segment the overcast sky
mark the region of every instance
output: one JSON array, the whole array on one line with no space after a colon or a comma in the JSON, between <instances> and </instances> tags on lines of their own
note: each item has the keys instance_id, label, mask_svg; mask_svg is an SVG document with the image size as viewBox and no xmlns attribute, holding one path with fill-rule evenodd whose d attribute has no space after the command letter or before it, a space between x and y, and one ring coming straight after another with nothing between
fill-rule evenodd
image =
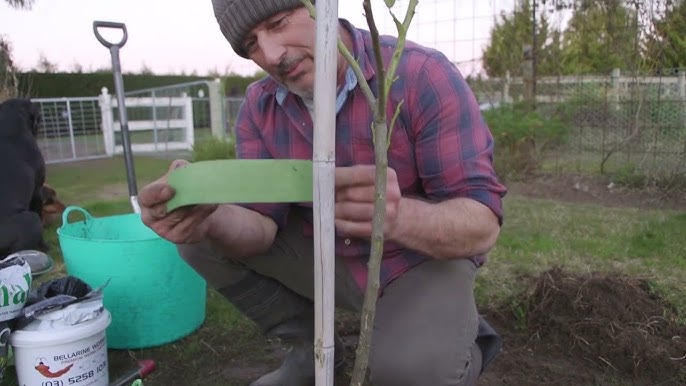
<instances>
[{"instance_id":1,"label":"overcast sky","mask_svg":"<svg viewBox=\"0 0 686 386\"><path fill-rule=\"evenodd\" d=\"M257 69L252 63L235 55L223 37L215 21L210 0L36 0L31 10L19 10L9 7L4 0L0 0L0 33L12 43L14 60L21 70L35 69L41 55L56 65L60 71L72 71L79 67L84 71L111 68L110 52L96 40L92 30L92 21L99 20L122 22L126 24L129 36L126 44L119 54L124 72L138 72L145 67L159 74L180 73L204 75L209 72L251 74ZM494 16L504 9L511 9L513 0L421 0L408 38L442 50L467 73L475 71L483 45L487 40ZM362 14L361 1L339 0L339 16L349 20L358 27L367 28ZM381 18L381 10L376 12L382 32L394 34L395 29L387 18ZM101 29L111 41L118 41L121 35L113 30ZM397 15L404 16L402 8L408 2L400 0ZM378 0L371 3L378 5L384 4Z\"/></svg>"}]
</instances>

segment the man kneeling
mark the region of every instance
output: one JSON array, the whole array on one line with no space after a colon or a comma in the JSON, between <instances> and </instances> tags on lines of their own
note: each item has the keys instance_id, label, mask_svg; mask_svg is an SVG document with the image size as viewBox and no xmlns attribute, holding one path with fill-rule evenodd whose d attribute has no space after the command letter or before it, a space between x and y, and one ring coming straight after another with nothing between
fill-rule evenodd
<instances>
[{"instance_id":1,"label":"man kneeling","mask_svg":"<svg viewBox=\"0 0 686 386\"><path fill-rule=\"evenodd\" d=\"M369 365L372 383L383 386L472 385L497 349L478 344L480 325L473 290L476 272L497 239L502 221L502 198L507 190L498 182L492 166L493 138L481 115L475 97L455 66L442 53L408 42L398 66L397 78L390 90L390 116L401 105L389 146L384 251L381 272L381 292L378 300ZM312 385L314 381L313 335L313 216L311 203L290 204L204 205L181 208L168 213L164 204L175 194L163 177L142 190L139 197L144 222L163 237L179 245L180 254L225 297L270 336L278 337L292 345L281 367L255 381L252 386ZM269 76L249 86L235 126L238 159L312 159L315 31L315 22L298 0L213 0L214 12L222 32L237 54L256 62ZM342 56L338 54L335 187L336 265L336 303L359 311L366 283L374 200L374 146L370 129L374 116L351 68ZM366 81L376 91L375 54L370 33L341 20L339 24L340 37L360 65ZM389 63L397 40L391 37L381 37L383 62ZM175 161L170 168L182 166L183 161ZM339 343L336 358L342 359ZM235 189L240 189L241 181L235 181Z\"/></svg>"}]
</instances>

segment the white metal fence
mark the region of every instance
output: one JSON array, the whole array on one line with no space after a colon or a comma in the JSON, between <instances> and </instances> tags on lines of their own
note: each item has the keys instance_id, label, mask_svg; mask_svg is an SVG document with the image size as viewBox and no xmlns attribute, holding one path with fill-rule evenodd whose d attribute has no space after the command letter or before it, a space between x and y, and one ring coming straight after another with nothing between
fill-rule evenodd
<instances>
[{"instance_id":1,"label":"white metal fence","mask_svg":"<svg viewBox=\"0 0 686 386\"><path fill-rule=\"evenodd\" d=\"M236 112L237 100L221 98L219 83L203 81L143 90L138 90L126 93L126 104L131 146L134 153L150 152L159 153L177 153L191 150L196 138L207 136L212 132L218 135L226 135L229 120L236 120L230 115ZM38 135L38 142L47 163L54 163L112 156L122 152L121 126L118 119L116 98L103 88L103 94L98 97L32 99L39 106L43 117L43 126Z\"/></svg>"},{"instance_id":2,"label":"white metal fence","mask_svg":"<svg viewBox=\"0 0 686 386\"><path fill-rule=\"evenodd\" d=\"M38 142L46 162L50 163L80 159L97 158L107 156L104 134L102 128L102 114L99 97L85 97L78 98L33 99L33 102L39 105L43 120L43 125L38 134Z\"/></svg>"},{"instance_id":3,"label":"white metal fence","mask_svg":"<svg viewBox=\"0 0 686 386\"><path fill-rule=\"evenodd\" d=\"M117 106L116 100L104 88L101 97L84 98L33 99L39 105L43 118L42 130L38 132L38 142L46 162L51 163L107 157L123 153L120 122L114 119ZM128 123L132 152L156 152L186 150L191 150L194 142L193 112L191 97L182 97L159 99L126 97L127 112L131 111ZM156 111L156 118L148 117L150 111Z\"/></svg>"},{"instance_id":4,"label":"white metal fence","mask_svg":"<svg viewBox=\"0 0 686 386\"><path fill-rule=\"evenodd\" d=\"M594 96L606 99L608 103L620 103L637 99L636 92L642 93L645 99L649 100L654 99L664 101L686 101L686 70L673 69L669 71L665 71L659 76L635 76L623 74L617 69L608 75L578 75L553 77L549 76L536 78L536 100L540 103L549 103L568 102L577 98ZM480 102L496 104L522 101L525 94L526 81L522 77L511 78L500 78L483 79L477 78L470 79L470 83L476 95Z\"/></svg>"},{"instance_id":5,"label":"white metal fence","mask_svg":"<svg viewBox=\"0 0 686 386\"><path fill-rule=\"evenodd\" d=\"M650 77L639 77L623 75L616 71L606 76L547 77L538 79L536 90L539 112L546 114L566 114L572 131L567 145L554 155L565 169L578 167L584 169L602 167L607 170L634 169L648 175L684 175L686 171L686 71L675 70ZM134 151L175 152L188 150L198 140L213 134L225 136L234 124L243 98L223 98L216 82L195 82L127 93L127 110ZM110 156L122 147L120 135L106 131L110 118L114 129L116 102L110 97L111 109L104 105L98 97L80 98L36 99L43 113L44 125L39 134L39 142L48 163ZM523 98L525 83L521 78L501 79L468 79L480 103L493 106L515 102Z\"/></svg>"},{"instance_id":6,"label":"white metal fence","mask_svg":"<svg viewBox=\"0 0 686 386\"><path fill-rule=\"evenodd\" d=\"M183 95L178 97L157 98L145 97L126 97L125 103L128 117L128 127L131 140L131 151L136 152L154 152L180 150L191 150L194 142L194 129L192 101L190 97ZM117 139L121 139L121 122L113 120L113 111L118 109L117 100L107 93L107 89L103 87L103 93L100 97L100 103L103 119L103 130L107 155L123 153L123 145Z\"/></svg>"}]
</instances>

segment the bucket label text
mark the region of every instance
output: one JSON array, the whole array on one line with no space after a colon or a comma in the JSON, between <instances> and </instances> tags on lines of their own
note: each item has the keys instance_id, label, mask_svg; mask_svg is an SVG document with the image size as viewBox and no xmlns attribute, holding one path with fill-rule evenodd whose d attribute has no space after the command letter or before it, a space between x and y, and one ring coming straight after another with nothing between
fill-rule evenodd
<instances>
[{"instance_id":1,"label":"bucket label text","mask_svg":"<svg viewBox=\"0 0 686 386\"><path fill-rule=\"evenodd\" d=\"M32 279L29 267L28 271L22 266L15 265L4 269L0 272L0 321L12 319L17 316L26 303L28 292L31 287Z\"/></svg>"}]
</instances>

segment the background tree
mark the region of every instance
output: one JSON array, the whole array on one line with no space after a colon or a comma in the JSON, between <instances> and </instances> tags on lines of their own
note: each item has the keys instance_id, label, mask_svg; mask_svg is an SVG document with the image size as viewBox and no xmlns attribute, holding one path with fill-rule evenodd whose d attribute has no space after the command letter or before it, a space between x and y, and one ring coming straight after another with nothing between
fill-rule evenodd
<instances>
[{"instance_id":1,"label":"background tree","mask_svg":"<svg viewBox=\"0 0 686 386\"><path fill-rule=\"evenodd\" d=\"M0 35L0 101L17 96L18 92L17 87L17 80L16 76L17 70L12 60L11 43L5 37ZM34 1L32 0L5 0L11 7L29 9Z\"/></svg>"},{"instance_id":2,"label":"background tree","mask_svg":"<svg viewBox=\"0 0 686 386\"><path fill-rule=\"evenodd\" d=\"M562 34L562 44L560 61L562 66L562 74L587 74L591 73L608 74L615 68L623 70L636 70L641 60L639 40L640 31L638 23L637 12L619 0L604 0L585 4L574 9L572 16L566 28Z\"/></svg>"},{"instance_id":3,"label":"background tree","mask_svg":"<svg viewBox=\"0 0 686 386\"><path fill-rule=\"evenodd\" d=\"M11 55L11 46L9 42L0 36L0 102L16 96L17 92L17 86L16 69L13 63Z\"/></svg>"},{"instance_id":4,"label":"background tree","mask_svg":"<svg viewBox=\"0 0 686 386\"><path fill-rule=\"evenodd\" d=\"M53 73L57 71L57 64L56 64L48 59L42 52L39 56L38 62L36 66L36 70L37 72L46 73Z\"/></svg>"},{"instance_id":5,"label":"background tree","mask_svg":"<svg viewBox=\"0 0 686 386\"><path fill-rule=\"evenodd\" d=\"M72 73L79 73L79 74L84 72L82 64L77 61L75 61L71 64L70 68Z\"/></svg>"},{"instance_id":6,"label":"background tree","mask_svg":"<svg viewBox=\"0 0 686 386\"><path fill-rule=\"evenodd\" d=\"M686 1L682 0L672 4L668 5L664 17L654 22L654 27L646 37L644 45L645 57L649 65L655 68L682 68L686 67Z\"/></svg>"},{"instance_id":7,"label":"background tree","mask_svg":"<svg viewBox=\"0 0 686 386\"><path fill-rule=\"evenodd\" d=\"M33 0L5 0L5 2L9 4L11 7L18 8L23 8L30 9L33 3Z\"/></svg>"},{"instance_id":8,"label":"background tree","mask_svg":"<svg viewBox=\"0 0 686 386\"><path fill-rule=\"evenodd\" d=\"M504 76L508 70L512 76L521 75L522 46L533 43L533 10L536 9L536 53L537 75L608 74L616 67L627 73L645 73L656 67L683 67L686 56L686 0L518 0L514 11L500 15L491 31L490 40L483 53L483 67L489 76ZM568 20L559 26L551 25L551 15L561 15L560 20Z\"/></svg>"},{"instance_id":9,"label":"background tree","mask_svg":"<svg viewBox=\"0 0 686 386\"><path fill-rule=\"evenodd\" d=\"M489 76L502 77L509 71L511 76L521 76L522 50L525 45L531 45L533 41L533 3L529 0L519 0L513 12L509 14L503 11L491 30L491 39L483 53L483 66ZM550 36L550 27L545 13L536 16L537 24L536 28L537 38L537 45L536 50L537 58L541 59L539 66L542 74L554 71L555 65L549 52L552 48L551 37L554 42L554 36Z\"/></svg>"},{"instance_id":10,"label":"background tree","mask_svg":"<svg viewBox=\"0 0 686 386\"><path fill-rule=\"evenodd\" d=\"M154 72L144 61L141 66L141 68L139 74L144 75L154 75Z\"/></svg>"},{"instance_id":11,"label":"background tree","mask_svg":"<svg viewBox=\"0 0 686 386\"><path fill-rule=\"evenodd\" d=\"M550 12L563 12L571 9L577 16L576 27L587 32L580 37L600 41L612 38L614 42L605 44L605 48L593 51L592 46L587 46L587 53L603 55L603 51L610 56L606 61L617 63L622 58L626 61L615 67L627 69L635 73L646 72L657 66L678 67L680 58L683 66L684 53L683 49L684 23L684 0L539 0L542 8ZM588 65L604 72L608 66L602 60L594 59L595 61L575 64ZM567 46L567 61L569 62L574 49L580 47ZM583 19L591 14L597 16L605 21L599 24L597 20ZM626 15L624 20L620 15L615 13L616 10ZM573 40L568 32L568 44ZM620 32L623 23L625 27L624 32Z\"/></svg>"}]
</instances>

